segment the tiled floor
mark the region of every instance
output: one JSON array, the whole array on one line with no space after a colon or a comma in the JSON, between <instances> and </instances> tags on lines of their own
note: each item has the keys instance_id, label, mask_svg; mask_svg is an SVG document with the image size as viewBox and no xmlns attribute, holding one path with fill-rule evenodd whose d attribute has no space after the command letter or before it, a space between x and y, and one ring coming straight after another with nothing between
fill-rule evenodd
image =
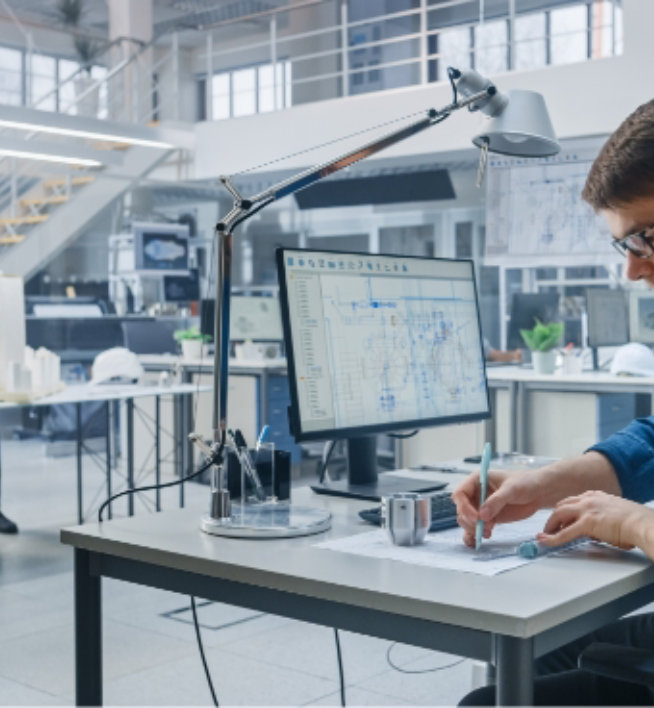
<instances>
[{"instance_id":1,"label":"tiled floor","mask_svg":"<svg viewBox=\"0 0 654 708\"><path fill-rule=\"evenodd\" d=\"M5 441L2 445L2 510L20 526L18 536L0 535L0 705L66 705L74 702L72 550L59 543L59 528L76 523L75 458L46 458L42 443ZM219 701L224 705L340 705L334 633L330 629L198 600L198 610L206 653ZM211 701L195 639L187 597L110 580L103 580L104 701L114 705L209 705ZM433 670L458 659L454 657L344 632L341 636L347 705L453 705L471 686L471 662L465 661L441 671ZM88 459L85 464L85 498L90 501L103 485L103 473ZM207 487L187 485L187 505L196 505L200 516L207 503ZM177 505L177 491L165 491L164 509ZM411 674L392 669L386 657L390 647L391 661ZM137 513L150 513L138 502Z\"/></svg>"}]
</instances>

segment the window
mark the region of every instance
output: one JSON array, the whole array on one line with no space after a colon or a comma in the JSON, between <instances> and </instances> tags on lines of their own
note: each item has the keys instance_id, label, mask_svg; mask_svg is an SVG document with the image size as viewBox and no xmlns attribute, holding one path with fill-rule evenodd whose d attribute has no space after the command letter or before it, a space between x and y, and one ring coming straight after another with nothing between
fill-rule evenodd
<instances>
[{"instance_id":1,"label":"window","mask_svg":"<svg viewBox=\"0 0 654 708\"><path fill-rule=\"evenodd\" d=\"M499 73L507 70L507 24L505 20L482 23L475 28L474 36L475 46L475 69L484 75Z\"/></svg>"},{"instance_id":2,"label":"window","mask_svg":"<svg viewBox=\"0 0 654 708\"><path fill-rule=\"evenodd\" d=\"M588 48L587 8L585 4L550 10L551 42L551 64L562 64L587 60Z\"/></svg>"},{"instance_id":3,"label":"window","mask_svg":"<svg viewBox=\"0 0 654 708\"><path fill-rule=\"evenodd\" d=\"M517 70L527 70L541 67L546 65L547 61L546 38L546 18L545 13L539 13L515 17L514 26L515 37L514 44L513 68Z\"/></svg>"},{"instance_id":4,"label":"window","mask_svg":"<svg viewBox=\"0 0 654 708\"><path fill-rule=\"evenodd\" d=\"M28 70L30 93L28 104L41 110L56 110L56 88L57 84L56 75L56 58L35 54L31 58L31 72L28 66Z\"/></svg>"},{"instance_id":5,"label":"window","mask_svg":"<svg viewBox=\"0 0 654 708\"><path fill-rule=\"evenodd\" d=\"M267 64L214 74L211 83L212 109L212 118L216 120L276 110L291 106L291 61L281 61L274 64Z\"/></svg>"},{"instance_id":6,"label":"window","mask_svg":"<svg viewBox=\"0 0 654 708\"><path fill-rule=\"evenodd\" d=\"M22 102L22 51L5 48L0 48L0 103L15 105L20 105Z\"/></svg>"},{"instance_id":7,"label":"window","mask_svg":"<svg viewBox=\"0 0 654 708\"><path fill-rule=\"evenodd\" d=\"M470 68L471 64L470 57L470 31L468 27L462 28L450 29L442 31L438 36L438 43L440 59L439 64L439 78L442 80L447 79L447 67L451 66L461 69Z\"/></svg>"}]
</instances>

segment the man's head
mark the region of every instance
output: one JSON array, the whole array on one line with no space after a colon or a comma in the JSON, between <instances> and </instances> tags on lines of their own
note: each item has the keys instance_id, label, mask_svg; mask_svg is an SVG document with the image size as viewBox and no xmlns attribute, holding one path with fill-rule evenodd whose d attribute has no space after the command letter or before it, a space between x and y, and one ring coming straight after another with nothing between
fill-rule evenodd
<instances>
[{"instance_id":1,"label":"man's head","mask_svg":"<svg viewBox=\"0 0 654 708\"><path fill-rule=\"evenodd\" d=\"M609 138L591 167L582 196L594 209L604 215L614 238L620 242L627 259L625 274L632 280L645 280L654 288L654 99L638 107L618 128Z\"/></svg>"}]
</instances>

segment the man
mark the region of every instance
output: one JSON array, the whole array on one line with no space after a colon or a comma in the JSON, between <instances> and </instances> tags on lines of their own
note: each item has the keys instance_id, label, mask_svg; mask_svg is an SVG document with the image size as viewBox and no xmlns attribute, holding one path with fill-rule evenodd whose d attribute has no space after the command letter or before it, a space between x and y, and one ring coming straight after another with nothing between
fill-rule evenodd
<instances>
[{"instance_id":1,"label":"man","mask_svg":"<svg viewBox=\"0 0 654 708\"><path fill-rule=\"evenodd\" d=\"M545 545L558 545L583 535L626 549L638 547L654 560L654 511L641 504L654 498L654 417L634 421L627 427L578 457L561 461L536 471L514 475L497 471L490 471L487 501L478 510L479 474L471 475L452 493L466 545L474 546L475 521L484 519L484 536L490 537L496 524L527 518L539 508L554 508L538 540ZM654 99L635 110L610 137L591 167L582 196L606 218L617 248L626 258L626 276L632 280L643 280L654 288ZM644 687L577 671L577 656L593 640L654 649L654 614L645 614L621 620L545 656L536 662L535 705L633 705L654 703L654 694ZM463 699L465 705L495 704L494 687L487 687L473 692Z\"/></svg>"}]
</instances>

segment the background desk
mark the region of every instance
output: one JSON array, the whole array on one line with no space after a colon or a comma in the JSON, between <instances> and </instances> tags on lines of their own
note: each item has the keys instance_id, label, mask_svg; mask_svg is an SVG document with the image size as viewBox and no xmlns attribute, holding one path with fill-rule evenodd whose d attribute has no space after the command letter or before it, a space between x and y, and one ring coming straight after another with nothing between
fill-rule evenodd
<instances>
[{"instance_id":1,"label":"background desk","mask_svg":"<svg viewBox=\"0 0 654 708\"><path fill-rule=\"evenodd\" d=\"M495 393L493 412L496 448L502 450L516 450L530 454L561 457L579 454L590 445L622 428L639 414L650 414L650 410L639 412L634 394L645 394L654 400L654 377L622 377L603 372L585 372L573 375L553 374L537 374L531 369L512 366L489 368L487 372L489 386Z\"/></svg>"},{"instance_id":2,"label":"background desk","mask_svg":"<svg viewBox=\"0 0 654 708\"><path fill-rule=\"evenodd\" d=\"M155 401L155 410L159 411L159 402L162 397L170 397L179 403L174 408L176 412L174 423L175 436L179 442L176 452L175 467L177 474L181 476L190 465L188 446L182 443L188 437L190 421L186 414L187 408L181 404L184 399L197 392L199 386L186 384L170 386L142 385L106 385L102 386L82 385L67 386L63 391L26 403L0 402L0 409L5 410L18 407L39 407L66 404L74 404L76 408L76 449L78 522L82 523L84 519L82 480L84 445L84 426L81 413L82 404L92 402L106 402L108 410L111 402L121 402L125 403L126 475L128 489L134 487L135 458L134 453L134 399L151 399ZM108 498L112 493L112 471L114 464L112 458L116 451L116 445L112 443L113 438L112 417L107 409L106 446L106 493ZM160 450L159 441L161 428L159 415L155 415L154 420L155 453L154 462L155 479L160 477ZM128 514L133 514L133 495L128 495ZM183 485L180 485L180 506L184 502ZM159 499L157 495L156 508L159 509ZM201 387L200 391L206 391L209 387Z\"/></svg>"},{"instance_id":3,"label":"background desk","mask_svg":"<svg viewBox=\"0 0 654 708\"><path fill-rule=\"evenodd\" d=\"M286 358L252 361L231 359L228 387L228 419L230 427L241 429L247 441L253 444L264 424L270 425L269 441L275 443L278 448L290 451L294 463L299 461L302 452L289 431L287 412L290 401L286 364ZM165 355L140 355L139 359L146 370L154 376L163 371L179 371L182 381L186 383L197 383L211 387L213 383L213 356L195 360ZM198 396L193 402L189 398L188 405L193 407L194 429L208 439L212 439L212 397L209 392Z\"/></svg>"},{"instance_id":4,"label":"background desk","mask_svg":"<svg viewBox=\"0 0 654 708\"><path fill-rule=\"evenodd\" d=\"M61 540L75 548L76 697L78 705L102 703L101 578L106 576L329 626L496 663L499 701L504 704L530 705L533 687L533 659L651 601L654 596L654 565L640 553L576 551L574 556L552 556L492 578L345 554L313 547L318 541L370 530L355 514L366 502L316 496L304 489L293 491L297 502L329 508L333 515L332 530L322 535L293 539L258 541L212 537L198 530L202 509L177 510L61 530Z\"/></svg>"}]
</instances>

